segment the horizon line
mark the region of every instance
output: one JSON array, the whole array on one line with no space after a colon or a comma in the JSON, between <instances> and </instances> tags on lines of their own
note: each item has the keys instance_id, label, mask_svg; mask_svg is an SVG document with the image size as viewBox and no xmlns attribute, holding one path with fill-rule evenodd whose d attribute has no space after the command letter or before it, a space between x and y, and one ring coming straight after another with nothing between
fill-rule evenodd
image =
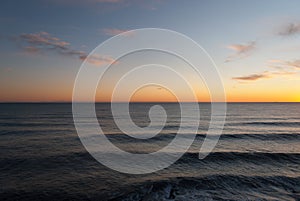
<instances>
[{"instance_id":1,"label":"horizon line","mask_svg":"<svg viewBox=\"0 0 300 201\"><path fill-rule=\"evenodd\" d=\"M180 102L170 101L131 101L128 103L300 103L299 101L217 101L213 102L209 101L196 101L198 102L190 101L184 101ZM37 103L35 104L41 103L39 104L48 103L61 103L70 104L74 102L70 101L5 101L1 102L0 100L0 104L32 104ZM119 103L127 103L129 102L123 101L117 101L113 102L109 101L94 101L96 102L88 101L79 101L73 103L92 103L98 104L100 103L104 104Z\"/></svg>"}]
</instances>

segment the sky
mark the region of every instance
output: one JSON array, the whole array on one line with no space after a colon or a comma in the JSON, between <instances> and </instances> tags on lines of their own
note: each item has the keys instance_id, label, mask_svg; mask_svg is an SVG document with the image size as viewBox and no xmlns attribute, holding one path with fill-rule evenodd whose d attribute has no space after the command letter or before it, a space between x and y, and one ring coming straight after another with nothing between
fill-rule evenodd
<instances>
[{"instance_id":1,"label":"sky","mask_svg":"<svg viewBox=\"0 0 300 201\"><path fill-rule=\"evenodd\" d=\"M261 1L257 0L249 1L227 0L222 1L214 0L181 1L175 0L32 0L23 1L5 0L1 2L0 13L0 102L67 102L72 100L72 93L75 79L80 67L91 51L103 42L113 36L129 30L145 28L156 28L169 29L186 35L198 43L207 51L214 61L223 81L227 101L232 102L300 102L300 0L269 0ZM173 101L177 99L175 95L159 86L141 88L132 97L131 101ZM97 92L96 101L110 101L113 85L111 81L120 74L120 62L115 66L102 86ZM202 88L203 83L196 81L192 82L195 88L201 88L197 95L198 101L210 101L209 93ZM113 60L107 56L99 55L89 62L96 64L96 68L101 68L102 64ZM163 73L152 75L175 81L173 77ZM182 64L175 59L171 65L175 68L180 68ZM152 74L142 74L138 77L145 80ZM125 84L122 89L125 95L127 85ZM123 101L124 96L119 96L119 101ZM193 75L189 73L190 79L193 80ZM81 101L85 101L84 92ZM153 52L151 58L157 57ZM141 55L136 59L148 56ZM186 101L191 100L187 96Z\"/></svg>"}]
</instances>

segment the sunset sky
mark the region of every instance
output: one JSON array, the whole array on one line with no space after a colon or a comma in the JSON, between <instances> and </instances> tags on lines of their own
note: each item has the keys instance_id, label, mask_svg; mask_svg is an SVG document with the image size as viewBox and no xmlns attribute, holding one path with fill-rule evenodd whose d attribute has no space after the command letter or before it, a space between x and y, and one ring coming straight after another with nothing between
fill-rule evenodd
<instances>
[{"instance_id":1,"label":"sunset sky","mask_svg":"<svg viewBox=\"0 0 300 201\"><path fill-rule=\"evenodd\" d=\"M184 34L191 38L203 47L211 56L215 62L223 80L228 102L300 102L300 1L296 0L280 1L269 0L261 1L216 0L198 1L157 0L153 1L139 0L31 0L22 1L9 0L1 2L0 11L0 53L0 102L44 102L71 101L74 81L77 73L83 61L92 50L107 39L124 31L143 28L160 28L173 30ZM175 101L173 94L158 87L141 89L133 97L132 101ZM98 94L95 101L108 101L111 87L108 80L106 89ZM199 93L199 101L209 101L207 92ZM95 59L107 62L109 58L100 57ZM180 62L175 62L174 66L180 67Z\"/></svg>"}]
</instances>

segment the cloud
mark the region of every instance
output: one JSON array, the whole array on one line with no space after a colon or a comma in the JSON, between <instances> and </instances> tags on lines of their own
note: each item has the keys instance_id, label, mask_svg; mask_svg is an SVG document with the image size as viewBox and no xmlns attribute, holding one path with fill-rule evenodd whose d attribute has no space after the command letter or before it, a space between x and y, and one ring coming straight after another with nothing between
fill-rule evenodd
<instances>
[{"instance_id":1,"label":"cloud","mask_svg":"<svg viewBox=\"0 0 300 201\"><path fill-rule=\"evenodd\" d=\"M50 34L46 32L37 32L39 33L22 34L17 37L14 37L15 40L21 42L22 49L27 53L34 54L42 53L43 52L54 51L59 54L65 56L74 56L81 60L81 61L85 60L89 63L98 66L100 66L108 63L115 62L114 59L109 56L95 55L88 55L86 52L78 50L73 49L70 47L70 43L66 42L59 38L55 37L54 37Z\"/></svg>"},{"instance_id":2,"label":"cloud","mask_svg":"<svg viewBox=\"0 0 300 201\"><path fill-rule=\"evenodd\" d=\"M106 55L102 55L94 54L95 55L90 55L88 56L84 55L80 56L80 59L84 61L85 60L89 63L94 65L97 66L101 66L107 64L117 62L111 57Z\"/></svg>"},{"instance_id":3,"label":"cloud","mask_svg":"<svg viewBox=\"0 0 300 201\"><path fill-rule=\"evenodd\" d=\"M112 36L120 34L129 30L115 29L106 28L102 30L104 31L103 32L107 35Z\"/></svg>"},{"instance_id":4,"label":"cloud","mask_svg":"<svg viewBox=\"0 0 300 201\"><path fill-rule=\"evenodd\" d=\"M289 36L293 35L298 34L300 33L300 24L299 22L297 23L289 23L282 26L281 25L279 32L278 30L278 35L285 36Z\"/></svg>"},{"instance_id":5,"label":"cloud","mask_svg":"<svg viewBox=\"0 0 300 201\"><path fill-rule=\"evenodd\" d=\"M275 68L282 68L280 69L289 68L300 69L300 60L284 61L286 60L269 60L270 66L270 67Z\"/></svg>"},{"instance_id":6,"label":"cloud","mask_svg":"<svg viewBox=\"0 0 300 201\"><path fill-rule=\"evenodd\" d=\"M122 29L106 28L101 30L103 31L102 32L106 35L110 36L114 36L119 34L124 33L125 37L126 36L132 36L134 33L134 31L126 30ZM127 32L125 33L123 32Z\"/></svg>"},{"instance_id":7,"label":"cloud","mask_svg":"<svg viewBox=\"0 0 300 201\"><path fill-rule=\"evenodd\" d=\"M288 61L284 63L287 63L285 64L291 67L293 67L297 69L300 69L300 60L296 60L292 61Z\"/></svg>"},{"instance_id":8,"label":"cloud","mask_svg":"<svg viewBox=\"0 0 300 201\"><path fill-rule=\"evenodd\" d=\"M234 60L243 58L249 56L251 52L255 49L256 45L257 44L253 41L250 42L246 44L237 44L229 45L227 48L236 52L228 57L227 56L226 62L229 62Z\"/></svg>"},{"instance_id":9,"label":"cloud","mask_svg":"<svg viewBox=\"0 0 300 201\"><path fill-rule=\"evenodd\" d=\"M231 78L234 80L243 81L257 81L255 80L270 78L268 74L264 73L260 73L262 74L253 74L245 76L235 77Z\"/></svg>"},{"instance_id":10,"label":"cloud","mask_svg":"<svg viewBox=\"0 0 300 201\"><path fill-rule=\"evenodd\" d=\"M269 75L271 78L276 77L280 77L294 75L298 73L294 71L266 71Z\"/></svg>"},{"instance_id":11,"label":"cloud","mask_svg":"<svg viewBox=\"0 0 300 201\"><path fill-rule=\"evenodd\" d=\"M71 49L70 47L70 43L67 42L59 38L53 36L49 33L41 31L42 32L34 33L25 33L13 38L18 42L20 42L23 50L27 53L33 53L31 54L39 53L47 51L54 51L60 54L67 55L71 55L80 56L85 54L84 52Z\"/></svg>"},{"instance_id":12,"label":"cloud","mask_svg":"<svg viewBox=\"0 0 300 201\"><path fill-rule=\"evenodd\" d=\"M264 79L268 79L276 77L288 76L296 74L298 72L282 71L263 71L265 72L255 74L245 75L247 76L234 77L231 79L238 81L246 81L250 82Z\"/></svg>"},{"instance_id":13,"label":"cloud","mask_svg":"<svg viewBox=\"0 0 300 201\"><path fill-rule=\"evenodd\" d=\"M61 39L54 37L52 37L49 33L45 32L40 32L36 33L26 34L22 34L18 37L22 40L36 47L48 48L57 49L67 49L67 47L69 44L70 43L61 40Z\"/></svg>"}]
</instances>

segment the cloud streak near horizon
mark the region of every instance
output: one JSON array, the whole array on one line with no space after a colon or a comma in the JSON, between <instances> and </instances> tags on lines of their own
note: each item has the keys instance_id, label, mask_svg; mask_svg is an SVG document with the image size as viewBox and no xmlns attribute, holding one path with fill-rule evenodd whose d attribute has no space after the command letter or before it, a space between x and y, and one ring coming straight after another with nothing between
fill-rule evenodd
<instances>
[{"instance_id":1,"label":"cloud streak near horizon","mask_svg":"<svg viewBox=\"0 0 300 201\"><path fill-rule=\"evenodd\" d=\"M267 61L271 64L269 67L277 69L277 71L265 71L261 73L257 73L243 76L233 77L231 78L234 80L238 81L242 81L251 82L259 80L268 79L276 77L287 76L294 75L298 73L300 69L300 60L297 60L287 61L276 59L275 59ZM271 65L274 64L276 65Z\"/></svg>"},{"instance_id":2,"label":"cloud streak near horizon","mask_svg":"<svg viewBox=\"0 0 300 201\"><path fill-rule=\"evenodd\" d=\"M243 81L256 81L256 80L269 78L268 74L266 73L262 73L258 74L252 74L245 76L235 77L231 78L234 80Z\"/></svg>"},{"instance_id":3,"label":"cloud streak near horizon","mask_svg":"<svg viewBox=\"0 0 300 201\"><path fill-rule=\"evenodd\" d=\"M261 73L252 74L244 76L234 77L231 79L238 81L246 81L251 82L264 79L268 79L278 77L294 75L298 72L284 71L265 71Z\"/></svg>"}]
</instances>

